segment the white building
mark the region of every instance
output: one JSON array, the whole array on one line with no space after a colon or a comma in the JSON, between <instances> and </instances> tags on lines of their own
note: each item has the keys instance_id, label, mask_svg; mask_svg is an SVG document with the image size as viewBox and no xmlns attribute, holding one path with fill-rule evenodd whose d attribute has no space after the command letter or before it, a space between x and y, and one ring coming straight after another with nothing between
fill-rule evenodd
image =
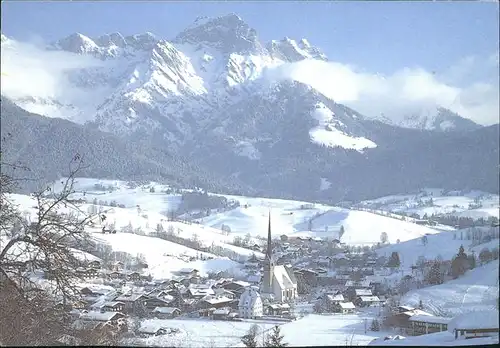
<instances>
[{"instance_id":1,"label":"white building","mask_svg":"<svg viewBox=\"0 0 500 348\"><path fill-rule=\"evenodd\" d=\"M260 289L261 295L266 298L271 298L279 302L287 302L296 298L297 296L297 281L292 268L281 265L275 265L274 256L273 257L271 238L271 221L269 216L268 234L267 249L264 267L263 277Z\"/></svg>"},{"instance_id":2,"label":"white building","mask_svg":"<svg viewBox=\"0 0 500 348\"><path fill-rule=\"evenodd\" d=\"M238 306L238 311L241 318L253 319L254 318L262 317L263 313L263 303L259 293L256 289L249 287L243 293L240 298Z\"/></svg>"}]
</instances>

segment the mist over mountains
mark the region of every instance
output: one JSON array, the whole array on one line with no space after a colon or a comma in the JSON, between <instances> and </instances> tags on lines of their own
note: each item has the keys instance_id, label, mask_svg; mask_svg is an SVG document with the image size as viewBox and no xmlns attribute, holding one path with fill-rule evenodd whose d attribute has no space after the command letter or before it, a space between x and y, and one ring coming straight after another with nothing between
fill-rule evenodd
<instances>
[{"instance_id":1,"label":"mist over mountains","mask_svg":"<svg viewBox=\"0 0 500 348\"><path fill-rule=\"evenodd\" d=\"M460 115L457 110L484 112L484 108L448 102L454 111L439 102L458 100L464 91L441 85L423 72L418 79L412 74L389 77L390 83L375 77L358 74L334 62L305 39L295 40L286 38L265 43L260 41L257 32L235 14L214 18L200 18L174 38L165 41L149 33L127 36L115 33L92 38L76 33L40 49L2 36L2 62L6 73L2 79L2 135L12 134L3 151L9 159L23 161L36 171L41 180L62 174L73 152L84 153L90 164L84 174L88 176L125 179L162 180L182 186L199 186L216 191L332 202L361 199L430 187L456 189L469 188L498 193L498 124L486 127ZM420 99L404 98L403 93L422 94ZM380 95L382 88L388 95L403 90L391 98Z\"/></svg>"}]
</instances>

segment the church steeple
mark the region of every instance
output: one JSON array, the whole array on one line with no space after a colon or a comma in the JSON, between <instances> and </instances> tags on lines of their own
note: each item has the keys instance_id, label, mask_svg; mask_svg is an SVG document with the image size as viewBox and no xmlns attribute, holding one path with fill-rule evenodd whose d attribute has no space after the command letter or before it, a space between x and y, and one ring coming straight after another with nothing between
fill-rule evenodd
<instances>
[{"instance_id":1,"label":"church steeple","mask_svg":"<svg viewBox=\"0 0 500 348\"><path fill-rule=\"evenodd\" d=\"M271 229L271 217L270 212L269 210L268 225L268 233L267 244L266 259L268 260L272 260L272 248Z\"/></svg>"}]
</instances>

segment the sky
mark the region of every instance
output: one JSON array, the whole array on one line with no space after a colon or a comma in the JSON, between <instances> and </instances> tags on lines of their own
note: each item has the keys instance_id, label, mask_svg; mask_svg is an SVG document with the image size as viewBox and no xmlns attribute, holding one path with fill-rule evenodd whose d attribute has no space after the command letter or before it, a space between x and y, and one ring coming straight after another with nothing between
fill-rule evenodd
<instances>
[{"instance_id":1,"label":"sky","mask_svg":"<svg viewBox=\"0 0 500 348\"><path fill-rule=\"evenodd\" d=\"M498 57L499 27L498 4L494 2L404 2L395 1L367 2L361 1L341 2L311 1L305 2L222 1L137 2L131 1L59 2L31 1L2 1L2 33L19 40L53 41L77 31L91 37L118 31L124 36L149 31L162 38L172 38L190 24L199 16L217 16L233 12L237 14L258 32L259 38L265 42L287 36L294 39L306 38L312 45L320 48L332 61L355 68L357 73L392 76L405 71L421 71L431 75L426 79L438 78L441 83L462 89L474 87L473 94L484 94L485 85L491 86L498 85ZM499 115L490 111L490 115L483 117L482 123L494 123L492 118ZM454 98L448 96L449 103L453 103ZM495 101L489 101L491 108Z\"/></svg>"}]
</instances>

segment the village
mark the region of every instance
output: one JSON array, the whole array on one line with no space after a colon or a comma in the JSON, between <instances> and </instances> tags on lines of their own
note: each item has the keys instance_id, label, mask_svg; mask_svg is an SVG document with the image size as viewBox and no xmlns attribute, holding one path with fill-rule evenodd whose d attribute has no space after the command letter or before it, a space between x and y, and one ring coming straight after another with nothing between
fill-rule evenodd
<instances>
[{"instance_id":1,"label":"village","mask_svg":"<svg viewBox=\"0 0 500 348\"><path fill-rule=\"evenodd\" d=\"M399 255L395 252L388 258L377 255L373 248L350 248L338 240L325 241L319 238L298 237L292 238L283 235L273 239L270 215L267 244L261 247L256 244L251 248L265 255L262 259L253 254L242 265L246 274L244 278L232 278L221 272L202 277L198 269L190 268L181 269L170 279L152 279L144 262L135 270L126 269L124 262L103 262L97 258L86 262L77 270L88 283L80 289L81 299L70 305L71 314L77 328L114 331L144 337L176 334L176 329L168 326L131 326L130 320L196 318L200 320L225 321L242 321L260 319L279 325L299 319L310 313L341 315L357 313L367 308L374 309L376 314L369 324L369 331L379 331L383 328L392 330L396 335L412 336L446 331L452 318L432 315L420 304L417 308L401 305L399 301L406 292L439 283L452 278L451 261L442 261L436 268L436 260L422 260L407 273L399 269ZM466 327L456 330L456 338L483 336L498 333L498 324L491 327Z\"/></svg>"}]
</instances>

